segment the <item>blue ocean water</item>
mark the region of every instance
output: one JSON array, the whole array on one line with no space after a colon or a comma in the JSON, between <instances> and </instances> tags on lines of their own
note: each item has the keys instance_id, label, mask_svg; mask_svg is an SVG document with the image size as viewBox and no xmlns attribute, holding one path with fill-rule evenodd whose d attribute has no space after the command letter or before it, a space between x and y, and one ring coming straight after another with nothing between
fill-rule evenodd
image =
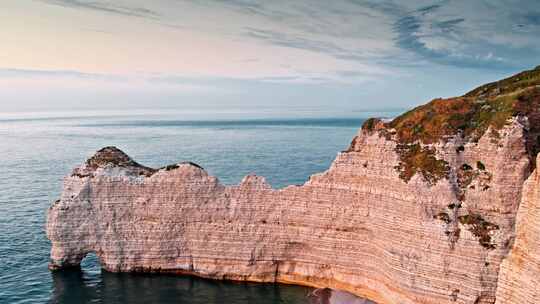
<instances>
[{"instance_id":1,"label":"blue ocean water","mask_svg":"<svg viewBox=\"0 0 540 304\"><path fill-rule=\"evenodd\" d=\"M111 274L101 271L96 258L90 256L83 261L82 270L50 273L47 268L50 245L45 235L44 229L47 207L60 195L62 179L75 166L104 146L116 145L141 164L156 167L188 160L199 164L226 184L236 184L249 173L265 176L274 188L304 183L311 174L326 170L338 151L345 150L365 118L373 116L392 116L397 113L376 113L358 112L338 113L303 111L254 111L250 112L220 111L181 111L153 112L143 111L131 113L28 113L0 114L0 303L253 303L308 303L310 288L284 285L219 282L189 277L154 275Z\"/></svg>"}]
</instances>

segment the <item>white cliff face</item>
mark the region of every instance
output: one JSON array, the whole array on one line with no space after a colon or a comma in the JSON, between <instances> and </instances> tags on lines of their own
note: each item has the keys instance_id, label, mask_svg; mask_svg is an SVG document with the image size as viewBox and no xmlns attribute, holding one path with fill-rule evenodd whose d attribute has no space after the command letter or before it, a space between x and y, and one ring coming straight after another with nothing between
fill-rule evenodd
<instances>
[{"instance_id":1,"label":"white cliff face","mask_svg":"<svg viewBox=\"0 0 540 304\"><path fill-rule=\"evenodd\" d=\"M514 223L521 196L522 185L528 174L529 158L525 147L523 121L516 118L500 131L500 138L495 140L487 133L477 143L453 141L435 144L436 157L448 163L448 177L429 182L418 172L407 182L399 175L400 156L396 151L397 142L379 133L361 130L348 151L340 153L328 171L313 176L303 185L273 190L262 177L248 176L237 186L225 186L193 163L180 164L157 170L140 166L116 148L105 148L65 179L62 197L48 211L47 234L52 243L50 268L55 269L78 265L86 253L95 252L105 270L118 272L136 271L193 274L207 278L291 283L345 290L380 303L495 303L500 264L509 252L514 234Z\"/></svg>"},{"instance_id":2,"label":"white cliff face","mask_svg":"<svg viewBox=\"0 0 540 304\"><path fill-rule=\"evenodd\" d=\"M500 275L497 292L497 303L503 304L508 303L538 303L540 300L540 173L538 170L538 164L540 164L540 156L537 159L537 168L533 174L529 177L525 184L522 197L522 200L516 220L516 235L514 244L509 256L501 263Z\"/></svg>"}]
</instances>

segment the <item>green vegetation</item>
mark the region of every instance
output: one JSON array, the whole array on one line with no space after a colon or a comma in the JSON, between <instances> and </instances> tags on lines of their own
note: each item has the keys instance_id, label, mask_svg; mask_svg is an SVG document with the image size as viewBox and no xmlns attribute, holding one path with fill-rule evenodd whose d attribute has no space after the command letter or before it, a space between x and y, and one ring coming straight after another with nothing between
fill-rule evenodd
<instances>
[{"instance_id":1,"label":"green vegetation","mask_svg":"<svg viewBox=\"0 0 540 304\"><path fill-rule=\"evenodd\" d=\"M128 156L123 152L117 148L112 146L110 147L106 147L96 152L96 154L86 161L87 166L94 169L110 164L121 167L144 167L134 161Z\"/></svg>"},{"instance_id":2,"label":"green vegetation","mask_svg":"<svg viewBox=\"0 0 540 304\"><path fill-rule=\"evenodd\" d=\"M162 169L166 170L164 171L169 171L174 170L179 168L179 165L178 164L174 164L172 165L168 165Z\"/></svg>"},{"instance_id":3,"label":"green vegetation","mask_svg":"<svg viewBox=\"0 0 540 304\"><path fill-rule=\"evenodd\" d=\"M484 219L478 214L474 214L470 214L458 217L459 222L464 225L467 225L470 232L479 239L480 245L487 249L494 249L495 245L491 243L491 239L490 232L494 230L498 230L499 226L495 224L489 222Z\"/></svg>"},{"instance_id":4,"label":"green vegetation","mask_svg":"<svg viewBox=\"0 0 540 304\"><path fill-rule=\"evenodd\" d=\"M367 132L372 132L374 131L377 124L381 122L381 120L377 118L369 118L363 123L362 128L364 130L369 131Z\"/></svg>"},{"instance_id":5,"label":"green vegetation","mask_svg":"<svg viewBox=\"0 0 540 304\"><path fill-rule=\"evenodd\" d=\"M89 174L83 174L76 172L78 173L74 173L70 176L74 177L83 178L92 176Z\"/></svg>"},{"instance_id":6,"label":"green vegetation","mask_svg":"<svg viewBox=\"0 0 540 304\"><path fill-rule=\"evenodd\" d=\"M182 162L178 164L167 165L167 166L160 168L160 170L170 171L173 170L178 169L180 164L185 164L193 166L204 170L204 168L197 164L192 162L186 161L188 162Z\"/></svg>"},{"instance_id":7,"label":"green vegetation","mask_svg":"<svg viewBox=\"0 0 540 304\"><path fill-rule=\"evenodd\" d=\"M425 180L430 184L434 184L441 179L448 176L449 172L449 166L447 162L436 158L434 149L427 147L422 147L417 143L415 144L399 144L396 148L401 160L400 164L396 168L400 173L400 177L407 182L418 172L422 174Z\"/></svg>"},{"instance_id":8,"label":"green vegetation","mask_svg":"<svg viewBox=\"0 0 540 304\"><path fill-rule=\"evenodd\" d=\"M133 160L123 152L116 147L110 146L111 147L106 147L96 152L96 154L87 160L86 163L87 168L92 170L96 170L97 168L109 166L129 168L136 169L135 174L148 177L152 175L157 170L147 167L143 166ZM84 174L78 173L73 176L85 177L89 176L93 176L93 174L87 173Z\"/></svg>"},{"instance_id":9,"label":"green vegetation","mask_svg":"<svg viewBox=\"0 0 540 304\"><path fill-rule=\"evenodd\" d=\"M540 150L540 69L529 70L506 79L482 86L460 97L445 99L437 99L403 114L385 125L388 130L395 130L395 138L398 142L397 152L401 155L401 162L398 167L404 180L408 182L414 173L421 172L427 180L435 180L446 175L445 171L447 166L435 158L431 150L414 146L418 144L427 145L440 142L455 136L459 136L468 141L477 142L491 126L490 136L495 143L500 137L499 132L513 116L528 116L530 128L526 135L527 149L532 159ZM364 127L369 130L373 129L376 124L374 120L365 123ZM456 148L456 153L464 152L464 145ZM482 163L478 162L477 167L480 171L485 169ZM386 137L390 132L380 133Z\"/></svg>"},{"instance_id":10,"label":"green vegetation","mask_svg":"<svg viewBox=\"0 0 540 304\"><path fill-rule=\"evenodd\" d=\"M442 221L448 224L449 223L451 222L450 216L446 213L445 212L441 212L434 216L434 218Z\"/></svg>"},{"instance_id":11,"label":"green vegetation","mask_svg":"<svg viewBox=\"0 0 540 304\"><path fill-rule=\"evenodd\" d=\"M452 210L456 208L458 209L461 208L461 203L452 203L448 205L447 204L448 209Z\"/></svg>"},{"instance_id":12,"label":"green vegetation","mask_svg":"<svg viewBox=\"0 0 540 304\"><path fill-rule=\"evenodd\" d=\"M490 126L495 130L500 130L507 122L511 117L516 115L515 106L515 102L518 96L514 95L496 97L489 100L479 101L470 97L462 97L447 99L437 99L406 113L389 123L389 127L396 129L400 141L409 143L418 141L427 144L435 143L460 133L464 138L476 141L483 135Z\"/></svg>"},{"instance_id":13,"label":"green vegetation","mask_svg":"<svg viewBox=\"0 0 540 304\"><path fill-rule=\"evenodd\" d=\"M463 164L461 168L461 169L465 171L469 171L473 169L470 165L466 164Z\"/></svg>"},{"instance_id":14,"label":"green vegetation","mask_svg":"<svg viewBox=\"0 0 540 304\"><path fill-rule=\"evenodd\" d=\"M187 162L183 162L180 164L187 164L198 168L203 170L205 169L201 166L197 164L190 161L185 161Z\"/></svg>"},{"instance_id":15,"label":"green vegetation","mask_svg":"<svg viewBox=\"0 0 540 304\"><path fill-rule=\"evenodd\" d=\"M436 99L424 105L418 107L398 117L386 125L396 129L400 142L406 142L411 143L417 141L427 144L437 142L451 136L461 133L466 138L476 140L483 135L490 125L496 130L501 129L512 116L538 113L540 102L539 96L540 86L540 70L537 69L521 73L509 78L480 87L461 97L445 99Z\"/></svg>"},{"instance_id":16,"label":"green vegetation","mask_svg":"<svg viewBox=\"0 0 540 304\"><path fill-rule=\"evenodd\" d=\"M488 96L506 94L511 92L515 92L532 86L540 84L540 66L532 70L522 72L518 74L502 80L484 85L477 88L464 95L467 97L471 97Z\"/></svg>"},{"instance_id":17,"label":"green vegetation","mask_svg":"<svg viewBox=\"0 0 540 304\"><path fill-rule=\"evenodd\" d=\"M480 161L477 161L477 169L480 170L484 171L486 168L484 164Z\"/></svg>"},{"instance_id":18,"label":"green vegetation","mask_svg":"<svg viewBox=\"0 0 540 304\"><path fill-rule=\"evenodd\" d=\"M472 167L471 166L467 164L463 164L457 172L457 182L460 188L464 189L469 186L472 182L478 175L478 173L474 171Z\"/></svg>"}]
</instances>

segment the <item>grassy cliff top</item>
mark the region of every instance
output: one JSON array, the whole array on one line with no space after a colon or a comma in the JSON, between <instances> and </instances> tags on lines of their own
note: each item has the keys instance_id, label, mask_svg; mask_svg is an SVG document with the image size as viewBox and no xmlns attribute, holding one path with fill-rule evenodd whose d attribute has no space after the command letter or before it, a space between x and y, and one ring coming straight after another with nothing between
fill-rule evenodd
<instances>
[{"instance_id":1,"label":"grassy cliff top","mask_svg":"<svg viewBox=\"0 0 540 304\"><path fill-rule=\"evenodd\" d=\"M540 84L540 66L537 66L535 69L522 72L508 78L498 81L481 86L465 94L466 97L480 97L484 95L490 96L495 95L505 94L514 92Z\"/></svg>"},{"instance_id":2,"label":"grassy cliff top","mask_svg":"<svg viewBox=\"0 0 540 304\"><path fill-rule=\"evenodd\" d=\"M460 97L444 99L437 99L403 114L392 121L386 123L379 119L368 119L361 128L368 132L376 131L380 134L397 141L396 151L400 158L400 164L396 168L399 172L402 179L407 182L416 174L420 173L429 184L434 184L439 180L448 177L451 169L445 160L437 158L435 147L427 145L458 136L467 141L475 142L489 130L493 139L497 141L500 137L499 130L507 124L510 118L518 116L526 116L529 121L529 127L525 133L525 142L530 158L534 158L540 150L540 66L532 70L523 72L502 80L481 86ZM456 153L463 151L464 146L456 148ZM355 142L353 141L350 150L354 150Z\"/></svg>"},{"instance_id":3,"label":"grassy cliff top","mask_svg":"<svg viewBox=\"0 0 540 304\"><path fill-rule=\"evenodd\" d=\"M403 114L384 126L395 129L398 138L401 143L421 142L427 144L434 143L449 137L461 134L466 139L476 141L491 127L494 138L498 136L497 130L501 129L511 117L521 115L528 116L531 123L531 128L540 132L540 66L533 70L525 71L508 78L481 86L460 97L444 99L437 99Z\"/></svg>"}]
</instances>

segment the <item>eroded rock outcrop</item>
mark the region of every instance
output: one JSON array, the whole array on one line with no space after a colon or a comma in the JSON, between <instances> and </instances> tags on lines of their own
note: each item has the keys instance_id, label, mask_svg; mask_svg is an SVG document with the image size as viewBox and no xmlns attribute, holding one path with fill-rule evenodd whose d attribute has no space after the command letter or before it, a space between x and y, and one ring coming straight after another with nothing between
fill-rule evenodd
<instances>
[{"instance_id":1,"label":"eroded rock outcrop","mask_svg":"<svg viewBox=\"0 0 540 304\"><path fill-rule=\"evenodd\" d=\"M62 197L52 205L48 213L47 234L52 243L50 268L55 269L77 265L87 253L95 251L106 271L124 271L165 272L196 275L208 278L291 283L345 290L381 303L495 303L497 293L508 295L498 303L535 303L513 301L507 291L497 290L500 265L510 252L514 239L517 213L521 200L523 184L534 167L532 160L538 151L540 88L540 70L534 70L478 89L458 98L433 101L389 122L373 119L366 122L347 150L340 153L327 171L313 176L302 186L291 186L278 190L272 189L262 177L248 176L237 186L225 186L199 166L192 163L183 163L156 169L144 167L114 147L103 148L65 179ZM524 273L507 279L506 290L531 273ZM507 260L502 273L514 267L515 262ZM528 246L521 241L519 236L515 246ZM533 190L524 190L534 200Z\"/></svg>"}]
</instances>

